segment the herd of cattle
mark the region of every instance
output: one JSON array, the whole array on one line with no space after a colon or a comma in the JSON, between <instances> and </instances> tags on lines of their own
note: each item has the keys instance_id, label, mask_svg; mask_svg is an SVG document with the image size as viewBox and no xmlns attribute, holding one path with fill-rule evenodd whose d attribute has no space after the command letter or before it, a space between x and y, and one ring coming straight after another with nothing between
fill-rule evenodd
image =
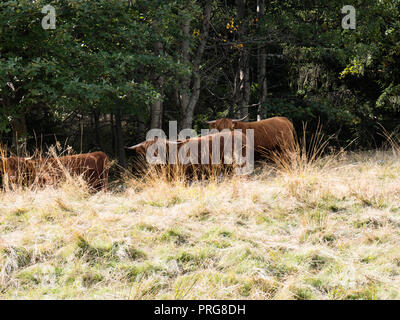
<instances>
[{"instance_id":1,"label":"herd of cattle","mask_svg":"<svg viewBox=\"0 0 400 320\"><path fill-rule=\"evenodd\" d=\"M0 158L0 171L3 177L3 184L5 179L10 183L19 183L22 179L26 185L35 182L41 185L53 184L63 178L66 174L72 176L81 175L87 183L90 188L97 191L103 189L107 189L108 182L109 162L107 155L103 152L94 152L92 153L50 158L43 158L37 159L18 157L7 157ZM246 137L245 133L247 129L254 129L254 159L261 159L268 151L279 152L290 150L294 148L295 134L293 125L286 117L276 117L254 122L243 122L246 117L241 119L229 119L225 118L212 121L209 121L210 129L216 129L219 131L226 129L231 130L206 136L177 141L166 141L167 149L172 145L176 146L177 151L184 146L194 144L204 147L209 148L209 154L212 154L211 143L213 137L220 139L226 139L228 134L233 136L241 134L242 147L246 147ZM149 147L156 142L156 139L145 141L137 145L131 147L127 147L128 150L134 150L140 154L145 154ZM217 151L220 157L223 157L223 149ZM196 166L201 168L202 164Z\"/></svg>"}]
</instances>

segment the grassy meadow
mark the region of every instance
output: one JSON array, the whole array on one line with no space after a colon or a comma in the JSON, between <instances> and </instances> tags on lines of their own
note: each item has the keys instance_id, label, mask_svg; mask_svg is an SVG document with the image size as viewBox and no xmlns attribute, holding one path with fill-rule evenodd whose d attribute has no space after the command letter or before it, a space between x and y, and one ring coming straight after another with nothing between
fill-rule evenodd
<instances>
[{"instance_id":1,"label":"grassy meadow","mask_svg":"<svg viewBox=\"0 0 400 320\"><path fill-rule=\"evenodd\" d=\"M0 193L0 299L292 299L400 299L400 162L397 150L357 153L348 152L306 160L299 156L290 166L259 165L250 177L234 176L187 184L180 180L170 181L152 176L142 180L126 178L122 187L111 187L108 192L90 193L76 180L70 180L58 188L5 190Z\"/></svg>"}]
</instances>

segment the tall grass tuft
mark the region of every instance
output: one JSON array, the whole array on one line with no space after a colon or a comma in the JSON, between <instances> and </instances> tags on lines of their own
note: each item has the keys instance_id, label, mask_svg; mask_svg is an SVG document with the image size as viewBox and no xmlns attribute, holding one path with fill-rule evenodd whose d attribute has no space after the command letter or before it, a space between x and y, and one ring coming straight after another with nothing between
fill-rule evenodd
<instances>
[{"instance_id":1,"label":"tall grass tuft","mask_svg":"<svg viewBox=\"0 0 400 320\"><path fill-rule=\"evenodd\" d=\"M72 154L72 149L68 147L62 150L59 143L55 146L50 146L47 152L36 150L33 157L27 158L19 157L17 164L16 177L10 177L11 172L6 164L8 160L6 148L0 148L0 153L1 157L0 164L0 169L2 181L2 190L9 192L20 190L27 190L34 191L48 187L61 187L85 193L90 191L87 183L83 177L84 173L77 175L73 173L64 165L60 162L60 157Z\"/></svg>"},{"instance_id":2,"label":"tall grass tuft","mask_svg":"<svg viewBox=\"0 0 400 320\"><path fill-rule=\"evenodd\" d=\"M400 154L400 135L398 131L397 130L390 133L382 126L381 127L382 131L381 135L385 138L389 148L392 150L394 156L398 157Z\"/></svg>"},{"instance_id":3,"label":"tall grass tuft","mask_svg":"<svg viewBox=\"0 0 400 320\"><path fill-rule=\"evenodd\" d=\"M322 127L319 123L313 135L312 133L308 141L307 126L308 125L303 123L303 132L300 139L295 138L294 148L287 147L283 141L283 150L272 152L270 158L276 167L278 171L282 172L286 174L299 175L318 169L322 170L330 166L338 157L344 153L344 149L343 148L336 152L331 152L328 154L327 150L330 142L334 135L326 136L322 131Z\"/></svg>"},{"instance_id":4,"label":"tall grass tuft","mask_svg":"<svg viewBox=\"0 0 400 320\"><path fill-rule=\"evenodd\" d=\"M230 177L235 169L235 165L215 164L206 165L196 164L185 165L180 163L171 165L172 164L158 164L154 165L148 164L144 156L141 156L137 159L133 160L133 166L135 174L125 172L124 179L128 187L139 190L156 187L162 184L167 184L172 186L186 186L206 181L211 182L216 182L221 181L225 177Z\"/></svg>"}]
</instances>

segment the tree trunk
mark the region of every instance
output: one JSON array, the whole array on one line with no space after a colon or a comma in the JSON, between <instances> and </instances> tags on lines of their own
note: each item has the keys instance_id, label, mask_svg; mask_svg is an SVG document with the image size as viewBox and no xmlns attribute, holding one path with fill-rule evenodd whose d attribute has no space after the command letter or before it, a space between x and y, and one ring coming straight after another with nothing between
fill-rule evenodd
<instances>
[{"instance_id":1,"label":"tree trunk","mask_svg":"<svg viewBox=\"0 0 400 320\"><path fill-rule=\"evenodd\" d=\"M262 118L261 112L262 112L263 105L266 101L267 97L267 89L266 66L266 50L264 44L260 44L258 50L258 77L259 95L258 93L259 101L258 100L259 105L257 111L257 120ZM261 26L261 21L264 15L265 7L264 0L257 0L257 17L259 25ZM259 26L259 34L264 30Z\"/></svg>"},{"instance_id":2,"label":"tree trunk","mask_svg":"<svg viewBox=\"0 0 400 320\"><path fill-rule=\"evenodd\" d=\"M200 66L208 37L210 24L210 18L212 6L210 0L207 0L204 7L203 12L202 31L199 37L200 38L200 42L196 52L193 58L192 69L192 73L190 77L185 77L182 81L182 90L178 94L178 98L182 116L181 128L191 128L193 120L194 112L196 106L199 98L201 87L201 83ZM185 38L182 43L182 48L181 46L183 63L189 64L189 53L190 35L190 18L188 17L184 19L183 27L183 31ZM190 7L190 1L188 1L188 7Z\"/></svg>"},{"instance_id":3,"label":"tree trunk","mask_svg":"<svg viewBox=\"0 0 400 320\"><path fill-rule=\"evenodd\" d=\"M182 122L181 127L186 129L186 127L183 123L188 116L186 114L186 110L190 97L189 93L190 87L190 76L185 76L181 81L182 91L178 91L178 98L181 109L182 118ZM189 65L189 56L190 34L190 23L191 19L189 15L186 15L183 22L183 32L184 38L182 42L182 56L183 64ZM188 5L190 5L190 1L188 1Z\"/></svg>"},{"instance_id":4,"label":"tree trunk","mask_svg":"<svg viewBox=\"0 0 400 320\"><path fill-rule=\"evenodd\" d=\"M164 83L164 78L161 73L156 80L155 78L156 85L159 91L160 95L160 99L154 102L151 106L151 118L150 125L151 129L158 128L162 129L163 107L163 95L164 91L163 87ZM161 41L156 41L154 45L154 54L157 56L163 56L163 45ZM158 22L156 19L153 23L153 28L155 33L159 33L159 27Z\"/></svg>"},{"instance_id":5,"label":"tree trunk","mask_svg":"<svg viewBox=\"0 0 400 320\"><path fill-rule=\"evenodd\" d=\"M145 140L146 138L146 125L143 119L138 119L137 124L137 130L138 134L137 135L139 140L137 141L140 142L141 142Z\"/></svg>"},{"instance_id":6,"label":"tree trunk","mask_svg":"<svg viewBox=\"0 0 400 320\"><path fill-rule=\"evenodd\" d=\"M200 76L198 73L193 75L194 80L194 84L192 89L192 93L190 97L190 99L185 109L186 110L184 114L184 116L182 120L182 128L191 128L192 126L194 111L198 101L201 87L201 81Z\"/></svg>"},{"instance_id":7,"label":"tree trunk","mask_svg":"<svg viewBox=\"0 0 400 320\"><path fill-rule=\"evenodd\" d=\"M247 48L243 46L239 49L240 51L237 74L235 78L236 83L235 86L236 93L235 96L235 103L239 108L239 116L242 117L248 114L248 109L250 94L249 62L248 56L248 52ZM237 14L237 19L239 24L238 33L238 43L240 44L246 32L246 25L244 21L246 15L246 11L245 4L244 0L236 0Z\"/></svg>"},{"instance_id":8,"label":"tree trunk","mask_svg":"<svg viewBox=\"0 0 400 320\"><path fill-rule=\"evenodd\" d=\"M119 163L123 168L126 168L127 166L126 156L125 152L123 136L122 127L121 112L120 108L116 108L115 118L116 138L116 142L117 152Z\"/></svg>"},{"instance_id":9,"label":"tree trunk","mask_svg":"<svg viewBox=\"0 0 400 320\"><path fill-rule=\"evenodd\" d=\"M114 121L114 115L112 112L110 115L110 122L112 137L112 148L114 156L118 155L117 154L116 137L116 131Z\"/></svg>"},{"instance_id":10,"label":"tree trunk","mask_svg":"<svg viewBox=\"0 0 400 320\"><path fill-rule=\"evenodd\" d=\"M100 114L98 110L94 109L93 111L93 115L95 136L95 140L96 148L101 148L100 138L99 125L99 120Z\"/></svg>"},{"instance_id":11,"label":"tree trunk","mask_svg":"<svg viewBox=\"0 0 400 320\"><path fill-rule=\"evenodd\" d=\"M241 118L245 116L249 113L249 108L248 108L250 96L250 89L249 68L248 53L245 49L242 53L242 56L239 63L239 79L240 83L239 90L239 103L238 103L240 110L239 114ZM248 122L248 119L244 120Z\"/></svg>"},{"instance_id":12,"label":"tree trunk","mask_svg":"<svg viewBox=\"0 0 400 320\"><path fill-rule=\"evenodd\" d=\"M162 98L161 99L154 102L151 107L151 129L158 128L162 128L163 105L163 101L161 100ZM161 96L163 90L160 86ZM161 80L162 82L164 81L162 80Z\"/></svg>"},{"instance_id":13,"label":"tree trunk","mask_svg":"<svg viewBox=\"0 0 400 320\"><path fill-rule=\"evenodd\" d=\"M163 88L164 82L164 78L161 74L156 81L161 96L159 100L155 101L151 106L151 129L158 128L162 129L163 109L163 95L164 91ZM160 51L162 47L161 43L160 42L155 46L160 46Z\"/></svg>"}]
</instances>

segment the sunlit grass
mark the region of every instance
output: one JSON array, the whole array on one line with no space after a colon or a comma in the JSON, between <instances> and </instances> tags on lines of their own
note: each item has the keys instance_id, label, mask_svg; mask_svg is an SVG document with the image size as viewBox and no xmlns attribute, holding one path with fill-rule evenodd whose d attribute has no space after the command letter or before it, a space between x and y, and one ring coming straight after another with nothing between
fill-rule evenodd
<instances>
[{"instance_id":1,"label":"sunlit grass","mask_svg":"<svg viewBox=\"0 0 400 320\"><path fill-rule=\"evenodd\" d=\"M78 188L67 181L59 188L52 187L32 190L21 189L0 192L0 298L38 299L42 298L115 299L400 299L400 163L396 152L391 150L360 153L341 152L339 156L328 155L289 170L270 165L260 168L250 177L229 176L187 181L178 175L176 179L166 179L165 175L149 173L144 179L126 178L125 188L92 194Z\"/></svg>"}]
</instances>

